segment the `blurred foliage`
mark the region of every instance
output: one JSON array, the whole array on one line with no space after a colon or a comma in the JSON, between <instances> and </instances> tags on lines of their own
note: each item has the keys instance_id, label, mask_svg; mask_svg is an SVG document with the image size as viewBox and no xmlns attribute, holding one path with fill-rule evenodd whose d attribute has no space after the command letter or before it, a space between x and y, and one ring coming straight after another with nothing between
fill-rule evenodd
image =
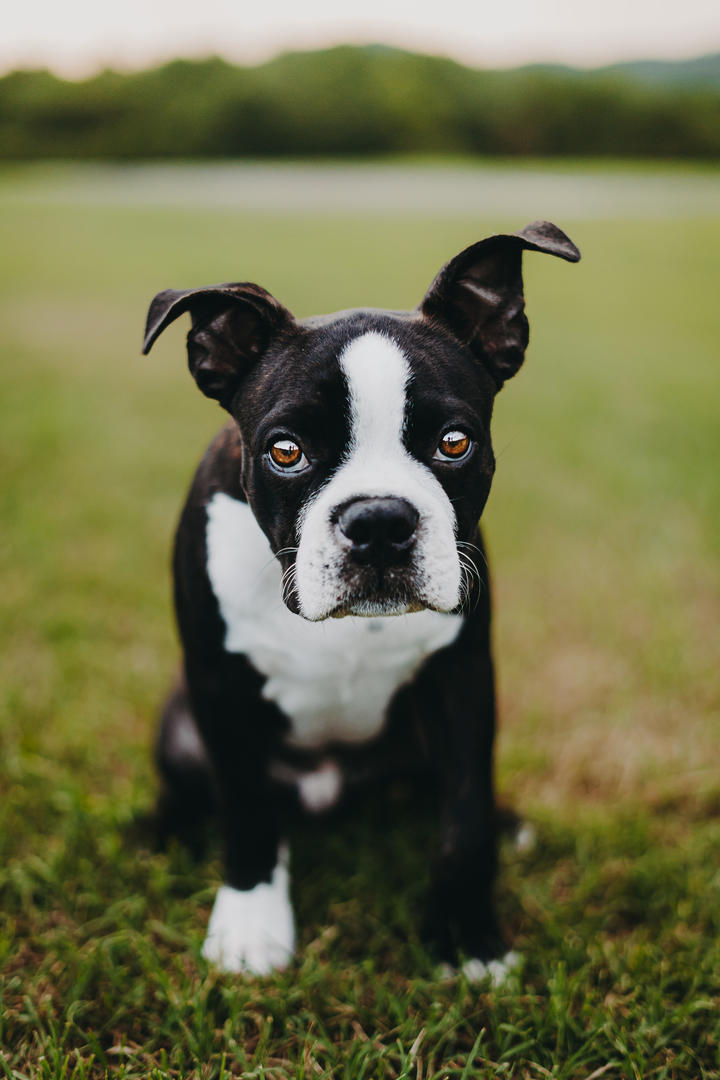
<instances>
[{"instance_id":1,"label":"blurred foliage","mask_svg":"<svg viewBox=\"0 0 720 1080\"><path fill-rule=\"evenodd\" d=\"M152 70L126 74L107 70L83 82L64 81L47 71L15 71L0 79L0 158L195 158L224 156L311 156L410 153L677 156L712 158L720 156L720 57L705 57L682 64L624 65L584 73L570 68L534 66L504 72L469 69L447 58L418 55L383 46L342 46L323 51L287 53L257 67L241 68L218 58L195 61L178 59Z\"/></svg>"}]
</instances>

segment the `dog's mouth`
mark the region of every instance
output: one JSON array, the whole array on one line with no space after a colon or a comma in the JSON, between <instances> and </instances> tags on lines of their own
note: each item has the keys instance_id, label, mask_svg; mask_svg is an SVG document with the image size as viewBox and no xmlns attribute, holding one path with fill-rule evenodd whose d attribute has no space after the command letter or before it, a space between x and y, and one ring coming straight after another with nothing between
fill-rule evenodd
<instances>
[{"instance_id":1,"label":"dog's mouth","mask_svg":"<svg viewBox=\"0 0 720 1080\"><path fill-rule=\"evenodd\" d=\"M310 621L322 621L327 618L342 618L350 615L370 618L401 615L437 608L424 597L412 564L403 567L345 566L326 595L325 611L312 616ZM297 585L295 554L284 553L278 557L283 570L282 600L291 612L307 618Z\"/></svg>"},{"instance_id":2,"label":"dog's mouth","mask_svg":"<svg viewBox=\"0 0 720 1080\"><path fill-rule=\"evenodd\" d=\"M341 605L330 612L328 617L339 619L348 616L356 616L370 618L398 616L428 610L427 606L418 602L410 604L398 604L389 602L359 601L348 605Z\"/></svg>"},{"instance_id":3,"label":"dog's mouth","mask_svg":"<svg viewBox=\"0 0 720 1080\"><path fill-rule=\"evenodd\" d=\"M371 618L397 616L427 610L427 605L418 599L401 597L395 598L386 596L382 597L364 596L360 597L349 598L341 602L330 612L328 617L341 618L348 616L355 616Z\"/></svg>"},{"instance_id":4,"label":"dog's mouth","mask_svg":"<svg viewBox=\"0 0 720 1080\"><path fill-rule=\"evenodd\" d=\"M412 567L380 567L366 566L347 571L342 588L342 594L333 608L329 613L331 617L340 618L349 615L365 617L394 616L424 610L427 606L417 588Z\"/></svg>"},{"instance_id":5,"label":"dog's mouth","mask_svg":"<svg viewBox=\"0 0 720 1080\"><path fill-rule=\"evenodd\" d=\"M327 596L324 610L310 616L310 621L322 621L328 618L339 619L349 616L369 618L392 617L430 610L443 611L426 596L416 583L414 575L409 571L386 570L380 571L367 568L361 573L354 572L345 579L337 583L336 588ZM296 590L291 597L286 597L287 606L296 613L308 618Z\"/></svg>"}]
</instances>

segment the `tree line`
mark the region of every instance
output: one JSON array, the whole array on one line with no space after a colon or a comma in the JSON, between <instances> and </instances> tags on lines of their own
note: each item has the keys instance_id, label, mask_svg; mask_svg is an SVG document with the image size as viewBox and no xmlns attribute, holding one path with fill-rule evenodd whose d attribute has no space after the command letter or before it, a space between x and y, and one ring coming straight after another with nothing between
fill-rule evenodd
<instances>
[{"instance_id":1,"label":"tree line","mask_svg":"<svg viewBox=\"0 0 720 1080\"><path fill-rule=\"evenodd\" d=\"M0 78L0 159L71 158L115 159L367 155L430 153L501 155L597 155L720 158L720 80L642 79L633 75L631 67L584 72L569 68L531 67L505 71L471 69L446 58L419 55L383 46L342 46L326 50L285 54L256 67L239 67L219 58L173 61L150 70L126 74L108 70L84 81L66 81L46 70L16 71Z\"/></svg>"}]
</instances>

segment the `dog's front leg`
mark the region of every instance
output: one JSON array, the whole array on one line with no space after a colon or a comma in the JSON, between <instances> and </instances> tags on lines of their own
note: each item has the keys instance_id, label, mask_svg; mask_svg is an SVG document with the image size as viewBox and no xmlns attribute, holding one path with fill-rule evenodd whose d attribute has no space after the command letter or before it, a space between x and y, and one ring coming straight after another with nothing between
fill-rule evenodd
<instances>
[{"instance_id":1,"label":"dog's front leg","mask_svg":"<svg viewBox=\"0 0 720 1080\"><path fill-rule=\"evenodd\" d=\"M202 954L225 971L263 974L286 967L294 951L295 936L293 913L290 898L287 846L280 841L275 809L268 777L268 741L277 726L277 717L259 695L247 696L248 666L242 657L225 654L213 665L188 665L188 679L194 710L212 765L224 844L225 880L217 893Z\"/></svg>"},{"instance_id":2,"label":"dog's front leg","mask_svg":"<svg viewBox=\"0 0 720 1080\"><path fill-rule=\"evenodd\" d=\"M424 936L438 959L448 966L461 963L466 974L475 980L488 974L498 980L515 958L507 949L495 915L493 892L497 866L495 813L493 787L494 697L492 662L489 655L473 660L471 686L462 666L462 655L442 673L442 705L434 719L433 753L438 777L440 808L439 840L433 867Z\"/></svg>"}]
</instances>

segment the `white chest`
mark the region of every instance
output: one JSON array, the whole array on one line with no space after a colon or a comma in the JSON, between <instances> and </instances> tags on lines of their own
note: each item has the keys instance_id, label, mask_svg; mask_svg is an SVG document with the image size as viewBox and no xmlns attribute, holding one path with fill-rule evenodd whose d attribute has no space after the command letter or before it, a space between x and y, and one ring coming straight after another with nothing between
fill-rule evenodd
<instances>
[{"instance_id":1,"label":"white chest","mask_svg":"<svg viewBox=\"0 0 720 1080\"><path fill-rule=\"evenodd\" d=\"M207 507L207 571L226 627L225 646L228 651L245 654L266 680L262 694L277 705L291 722L290 742L295 746L317 747L329 741L359 743L380 733L388 704L396 690L411 677L428 655L452 642L460 631L462 617L427 611L386 618L345 617L312 624L290 612L281 600L281 569L248 505L218 492Z\"/></svg>"}]
</instances>

